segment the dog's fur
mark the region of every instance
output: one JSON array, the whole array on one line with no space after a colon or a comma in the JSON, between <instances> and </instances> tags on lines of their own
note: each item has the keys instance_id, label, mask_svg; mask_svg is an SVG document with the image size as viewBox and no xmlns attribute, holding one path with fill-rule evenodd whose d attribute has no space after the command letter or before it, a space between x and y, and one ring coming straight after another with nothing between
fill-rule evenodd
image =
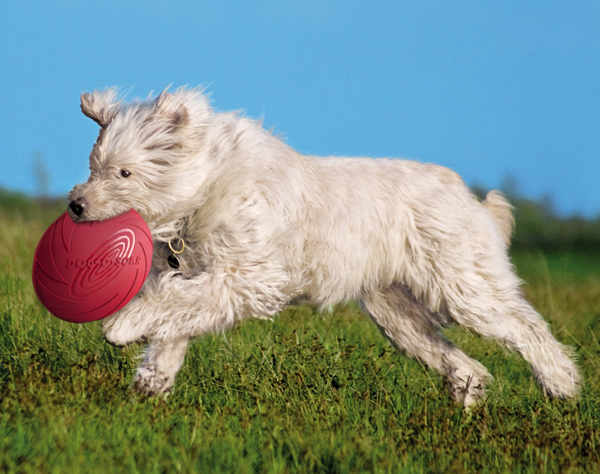
<instances>
[{"instance_id":1,"label":"dog's fur","mask_svg":"<svg viewBox=\"0 0 600 474\"><path fill-rule=\"evenodd\" d=\"M511 207L501 194L493 190L481 204L455 173L444 167L399 159L323 158L301 155L261 128L261 124L234 113L215 113L201 90L184 88L163 92L158 98L124 103L113 89L81 95L81 111L101 126L100 136L91 153L89 182L76 186L68 196L84 210L75 220L104 220L134 207L149 224L156 243L152 271L140 293L123 309L104 320L103 333L108 341L119 346L146 339L150 343L133 382L139 391L154 395L170 390L184 359L189 339L225 329L248 317L271 318L288 304L303 299L322 306L357 299L385 336L400 350L444 375L455 399L467 406L481 399L490 376L485 368L446 340L439 329L454 323L499 341L521 354L530 364L543 392L556 397L576 397L581 380L569 349L554 340L545 322L524 298L507 253L513 226ZM167 266L168 242L180 247L182 238L186 244L179 271Z\"/></svg>"}]
</instances>

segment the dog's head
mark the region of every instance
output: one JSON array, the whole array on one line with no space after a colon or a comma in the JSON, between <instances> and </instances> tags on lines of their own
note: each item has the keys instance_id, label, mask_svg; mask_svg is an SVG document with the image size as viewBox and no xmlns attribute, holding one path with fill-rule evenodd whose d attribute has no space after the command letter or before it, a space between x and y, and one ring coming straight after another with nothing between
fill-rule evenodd
<instances>
[{"instance_id":1,"label":"dog's head","mask_svg":"<svg viewBox=\"0 0 600 474\"><path fill-rule=\"evenodd\" d=\"M81 95L81 111L101 127L98 139L90 155L90 176L87 182L74 187L68 196L70 202L69 213L75 221L108 219L134 207L148 223L167 219L170 213L179 214L182 206L189 204L209 174L208 164L203 149L207 127L214 115L207 99L200 90L181 88L172 93L165 90L158 98L145 101L122 102L119 98L115 88Z\"/></svg>"}]
</instances>

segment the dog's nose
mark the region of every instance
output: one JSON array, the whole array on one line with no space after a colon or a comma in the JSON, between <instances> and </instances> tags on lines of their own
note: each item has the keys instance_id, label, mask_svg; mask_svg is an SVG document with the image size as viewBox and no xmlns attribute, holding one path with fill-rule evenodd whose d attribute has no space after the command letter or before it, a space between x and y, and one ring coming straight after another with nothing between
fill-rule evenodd
<instances>
[{"instance_id":1,"label":"dog's nose","mask_svg":"<svg viewBox=\"0 0 600 474\"><path fill-rule=\"evenodd\" d=\"M77 216L77 217L81 217L84 211L86 206L86 200L80 197L70 202L69 207L73 214Z\"/></svg>"}]
</instances>

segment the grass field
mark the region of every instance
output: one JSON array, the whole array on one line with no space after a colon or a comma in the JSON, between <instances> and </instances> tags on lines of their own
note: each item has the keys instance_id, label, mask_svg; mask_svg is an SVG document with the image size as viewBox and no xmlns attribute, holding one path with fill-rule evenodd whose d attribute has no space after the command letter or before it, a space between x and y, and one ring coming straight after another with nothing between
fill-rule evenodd
<instances>
[{"instance_id":1,"label":"grass field","mask_svg":"<svg viewBox=\"0 0 600 474\"><path fill-rule=\"evenodd\" d=\"M546 400L534 384L530 370L520 358L497 345L455 328L447 332L450 338L489 368L495 378L485 405L467 414L450 401L439 376L394 351L369 321L352 305L336 308L330 316L305 307L290 308L273 321L251 321L223 335L207 337L192 344L174 390L167 399L147 399L133 394L129 386L142 346L115 349L101 340L99 323L76 325L59 321L48 314L35 299L30 276L33 251L44 229L62 210L33 208L26 213L0 210L0 473L66 473L117 472L288 473L305 472L344 473L514 472L523 473L600 473L600 255L572 254L545 256L539 252L513 255L528 297L550 323L555 336L576 348L586 384L579 402Z\"/></svg>"}]
</instances>

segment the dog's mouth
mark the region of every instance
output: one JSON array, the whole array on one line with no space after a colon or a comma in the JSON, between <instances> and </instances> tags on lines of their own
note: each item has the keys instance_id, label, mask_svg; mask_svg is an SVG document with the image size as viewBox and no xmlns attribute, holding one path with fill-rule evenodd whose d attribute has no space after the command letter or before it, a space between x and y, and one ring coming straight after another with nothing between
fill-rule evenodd
<instances>
[{"instance_id":1,"label":"dog's mouth","mask_svg":"<svg viewBox=\"0 0 600 474\"><path fill-rule=\"evenodd\" d=\"M89 222L96 221L103 221L112 218L122 213L109 214L107 215L99 215L95 213L93 215L89 212L85 212L81 214L76 213L69 207L67 210L69 215L75 223Z\"/></svg>"},{"instance_id":2,"label":"dog's mouth","mask_svg":"<svg viewBox=\"0 0 600 474\"><path fill-rule=\"evenodd\" d=\"M73 221L77 223L80 222L90 221L105 220L120 214L120 212L113 212L104 214L97 212L97 209L91 207L86 199L82 197L70 201L67 210Z\"/></svg>"},{"instance_id":3,"label":"dog's mouth","mask_svg":"<svg viewBox=\"0 0 600 474\"><path fill-rule=\"evenodd\" d=\"M83 206L83 210L75 201L71 201L67 208L67 212L73 221L73 222L77 223L107 220L119 216L133 208L125 206L122 208L112 209L111 207L110 212L100 212L100 210L95 207L88 206L87 203Z\"/></svg>"}]
</instances>

